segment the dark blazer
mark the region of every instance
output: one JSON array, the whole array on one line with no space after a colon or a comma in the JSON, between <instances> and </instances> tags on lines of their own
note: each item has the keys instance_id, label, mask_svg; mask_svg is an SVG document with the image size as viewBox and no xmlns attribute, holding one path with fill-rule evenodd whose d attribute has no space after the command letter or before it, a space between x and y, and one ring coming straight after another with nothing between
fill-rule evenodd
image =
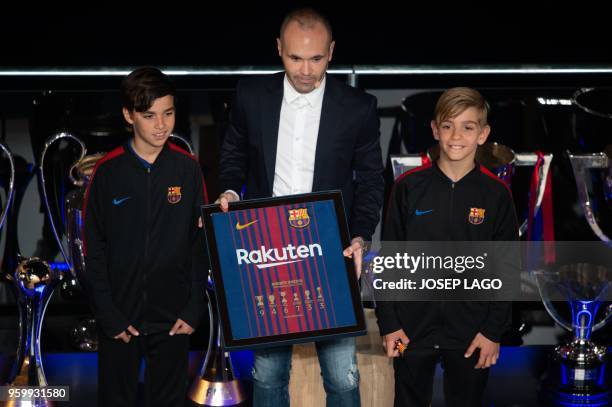
<instances>
[{"instance_id":1,"label":"dark blazer","mask_svg":"<svg viewBox=\"0 0 612 407\"><path fill-rule=\"evenodd\" d=\"M361 236L366 240L370 240L378 221L382 203L384 186L382 174L383 168L376 98L341 82L327 75L315 156L313 191L320 191L338 189L342 192L351 234ZM284 71L273 75L243 79L238 83L230 117L230 122L221 151L219 183L222 191L231 189L239 193L246 183L245 199L272 197L280 114L283 97Z\"/></svg>"}]
</instances>

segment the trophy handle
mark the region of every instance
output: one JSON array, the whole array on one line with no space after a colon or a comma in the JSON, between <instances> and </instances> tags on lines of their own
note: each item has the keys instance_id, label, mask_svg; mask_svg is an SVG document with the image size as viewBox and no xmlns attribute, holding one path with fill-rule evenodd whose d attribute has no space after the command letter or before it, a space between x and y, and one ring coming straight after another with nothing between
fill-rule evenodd
<instances>
[{"instance_id":1,"label":"trophy handle","mask_svg":"<svg viewBox=\"0 0 612 407\"><path fill-rule=\"evenodd\" d=\"M593 325L592 330L593 332L604 327L612 317L612 304L611 304L606 309L607 313L604 318L603 320L598 323ZM610 288L610 284L609 283L606 287L605 291L604 290L599 297L600 298L604 298L605 296L605 292L606 291Z\"/></svg>"},{"instance_id":2,"label":"trophy handle","mask_svg":"<svg viewBox=\"0 0 612 407\"><path fill-rule=\"evenodd\" d=\"M529 219L524 219L519 228L519 237L523 236L526 232L528 228Z\"/></svg>"},{"instance_id":3,"label":"trophy handle","mask_svg":"<svg viewBox=\"0 0 612 407\"><path fill-rule=\"evenodd\" d=\"M180 136L173 133L168 137L170 137L178 140L185 145L190 154L195 156L194 150L193 147L190 142L181 136Z\"/></svg>"},{"instance_id":4,"label":"trophy handle","mask_svg":"<svg viewBox=\"0 0 612 407\"><path fill-rule=\"evenodd\" d=\"M14 192L15 172L15 167L14 163L13 156L8 147L4 143L0 142L0 148L5 154L9 161L10 169L10 173L9 186L8 186L6 203L0 215L0 231L4 225L10 206L12 202Z\"/></svg>"},{"instance_id":5,"label":"trophy handle","mask_svg":"<svg viewBox=\"0 0 612 407\"><path fill-rule=\"evenodd\" d=\"M595 217L588 191L587 185L585 181L587 174L587 170L591 168L598 168L603 169L609 167L609 159L604 153L588 154L574 155L567 151L573 170L579 199L586 219L593 232L607 245L612 247L612 241L601 229Z\"/></svg>"},{"instance_id":6,"label":"trophy handle","mask_svg":"<svg viewBox=\"0 0 612 407\"><path fill-rule=\"evenodd\" d=\"M209 290L212 290L212 286L210 284L211 280L209 276L208 279L209 283L205 289L205 294L207 302L207 307L209 318L209 337L208 344L205 356L200 372L200 376L203 376L208 365L212 350L215 331L215 317L213 309L212 300Z\"/></svg>"},{"instance_id":7,"label":"trophy handle","mask_svg":"<svg viewBox=\"0 0 612 407\"><path fill-rule=\"evenodd\" d=\"M554 307L548 299L544 299L542 296L542 300L546 310L553 319L555 322L568 331L573 331L573 327L560 319L556 314Z\"/></svg>"},{"instance_id":8,"label":"trophy handle","mask_svg":"<svg viewBox=\"0 0 612 407\"><path fill-rule=\"evenodd\" d=\"M67 254L67 250L64 246L57 230L54 220L46 189L46 184L44 174L44 162L48 148L56 142L63 139L69 139L76 142L80 146L81 150L80 157L76 160L76 164L86 156L86 147L82 141L69 133L61 132L50 137L45 143L41 156L39 168L39 174L43 198L50 224L55 238L61 253L70 270L74 273L73 267ZM73 177L72 172L75 166L74 165L70 167L69 176L72 182L78 181Z\"/></svg>"},{"instance_id":9,"label":"trophy handle","mask_svg":"<svg viewBox=\"0 0 612 407\"><path fill-rule=\"evenodd\" d=\"M359 283L360 292L361 296L361 300L367 308L376 308L377 306L375 291L374 286L373 258L379 254L379 251L372 248L370 248L365 258L364 256L361 276L362 276L361 280ZM367 305L364 303L370 303Z\"/></svg>"},{"instance_id":10,"label":"trophy handle","mask_svg":"<svg viewBox=\"0 0 612 407\"><path fill-rule=\"evenodd\" d=\"M543 291L544 282L540 283L537 276L547 273L546 271L539 270L535 270L531 272L536 281L536 285L538 288L539 293L546 310L553 320L559 325L566 330L570 332L574 330L573 325L569 324L564 321L558 316L556 311L549 298Z\"/></svg>"}]
</instances>

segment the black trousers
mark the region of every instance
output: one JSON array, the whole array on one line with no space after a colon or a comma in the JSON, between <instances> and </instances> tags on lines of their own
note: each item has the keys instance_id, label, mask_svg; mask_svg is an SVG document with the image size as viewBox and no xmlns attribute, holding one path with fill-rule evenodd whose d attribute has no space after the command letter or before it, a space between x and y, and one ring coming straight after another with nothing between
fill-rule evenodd
<instances>
[{"instance_id":1,"label":"black trousers","mask_svg":"<svg viewBox=\"0 0 612 407\"><path fill-rule=\"evenodd\" d=\"M145 381L144 390L145 406L171 407L185 405L188 376L189 335L182 334L171 336L166 332L154 334L132 337L129 343L107 337L101 334L99 338L98 367L98 407L110 406L117 407L127 406L132 407L136 406L140 365L143 357L145 361Z\"/></svg>"},{"instance_id":2,"label":"black trousers","mask_svg":"<svg viewBox=\"0 0 612 407\"><path fill-rule=\"evenodd\" d=\"M444 374L444 396L446 407L481 407L489 373L489 369L474 369L479 357L478 349L470 358L464 358L465 350L454 350L426 349L410 349L404 352L403 356L394 359L395 382L395 407L428 407L431 403L436 364L441 361Z\"/></svg>"}]
</instances>

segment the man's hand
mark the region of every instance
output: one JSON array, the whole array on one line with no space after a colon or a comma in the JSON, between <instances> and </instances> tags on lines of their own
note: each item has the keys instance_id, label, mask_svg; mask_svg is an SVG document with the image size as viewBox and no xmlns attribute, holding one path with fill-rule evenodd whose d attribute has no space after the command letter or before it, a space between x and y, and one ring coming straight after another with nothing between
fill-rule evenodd
<instances>
[{"instance_id":1,"label":"man's hand","mask_svg":"<svg viewBox=\"0 0 612 407\"><path fill-rule=\"evenodd\" d=\"M363 256L365 249L365 243L362 237L358 236L351 240L351 245L345 249L344 249L343 253L344 257L353 258L356 274L357 279L359 279L361 274L362 268L362 264Z\"/></svg>"},{"instance_id":2,"label":"man's hand","mask_svg":"<svg viewBox=\"0 0 612 407\"><path fill-rule=\"evenodd\" d=\"M169 332L169 335L172 336L176 334L185 334L189 335L193 333L194 332L194 328L193 328L188 324L181 319L179 317Z\"/></svg>"},{"instance_id":3,"label":"man's hand","mask_svg":"<svg viewBox=\"0 0 612 407\"><path fill-rule=\"evenodd\" d=\"M130 324L126 330L117 335L112 338L115 339L119 339L123 341L125 343L129 343L132 335L135 336L139 336L139 332L132 326Z\"/></svg>"},{"instance_id":4,"label":"man's hand","mask_svg":"<svg viewBox=\"0 0 612 407\"><path fill-rule=\"evenodd\" d=\"M400 355L399 350L396 349L396 343L398 339L406 346L410 341L403 329L398 329L400 330L395 331L383 336L383 341L382 345L385 350L388 357L399 357Z\"/></svg>"},{"instance_id":5,"label":"man's hand","mask_svg":"<svg viewBox=\"0 0 612 407\"><path fill-rule=\"evenodd\" d=\"M476 335L465 353L464 357L469 358L476 349L480 349L480 354L479 359L474 369L485 369L495 365L499 357L500 347L499 343L491 341L479 332Z\"/></svg>"},{"instance_id":6,"label":"man's hand","mask_svg":"<svg viewBox=\"0 0 612 407\"><path fill-rule=\"evenodd\" d=\"M227 191L225 192L220 194L218 198L214 203L216 204L220 204L221 208L223 212L227 212L228 211L228 207L230 202L234 202L239 200L239 198L236 194L232 192Z\"/></svg>"}]
</instances>

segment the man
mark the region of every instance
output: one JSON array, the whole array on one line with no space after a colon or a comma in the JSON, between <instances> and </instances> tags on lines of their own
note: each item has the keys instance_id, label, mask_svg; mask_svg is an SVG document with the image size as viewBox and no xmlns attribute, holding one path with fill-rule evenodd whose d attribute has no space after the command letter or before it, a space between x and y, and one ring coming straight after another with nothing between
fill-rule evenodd
<instances>
[{"instance_id":1,"label":"man","mask_svg":"<svg viewBox=\"0 0 612 407\"><path fill-rule=\"evenodd\" d=\"M364 241L370 239L378 222L383 195L382 160L379 138L379 123L375 98L327 76L326 71L334 50L330 23L312 9L300 9L289 14L282 23L276 46L286 71L270 76L243 80L238 84L229 126L221 152L220 185L223 191L218 200L223 210L228 210L228 203L239 199L238 195L246 183L244 198L261 198L336 189L342 190L352 240L344 255L353 258L359 275ZM329 406L359 406L359 377L356 361L354 337L320 342L316 344ZM288 384L292 348L285 346L256 351L253 371L254 383L254 406L289 406Z\"/></svg>"},{"instance_id":2,"label":"man","mask_svg":"<svg viewBox=\"0 0 612 407\"><path fill-rule=\"evenodd\" d=\"M193 156L167 141L175 125L174 88L166 75L154 68L139 68L126 77L122 83L123 109L124 118L133 128L133 138L98 161L85 197L84 212L84 248L86 267L85 282L92 299L94 314L100 329L98 406L135 406L141 358L145 359L145 402L147 406L178 406L184 404L188 373L189 336L197 326L204 308L203 288L206 271L202 230L198 225L200 207L207 199L200 167Z\"/></svg>"}]
</instances>

